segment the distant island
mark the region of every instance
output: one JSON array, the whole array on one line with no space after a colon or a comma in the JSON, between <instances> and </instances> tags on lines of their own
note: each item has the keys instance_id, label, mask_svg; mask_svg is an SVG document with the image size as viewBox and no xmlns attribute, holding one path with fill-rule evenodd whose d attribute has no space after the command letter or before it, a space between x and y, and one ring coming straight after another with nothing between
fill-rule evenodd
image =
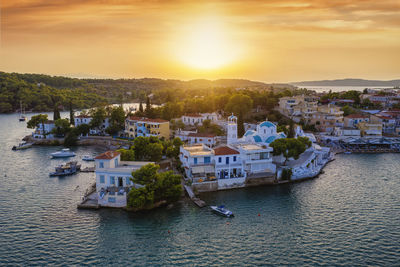
<instances>
[{"instance_id":1,"label":"distant island","mask_svg":"<svg viewBox=\"0 0 400 267\"><path fill-rule=\"evenodd\" d=\"M344 79L328 80L308 81L294 82L290 83L290 84L301 87L302 86L355 86L376 87L393 87L400 86L400 79L394 80L382 81L384 80L371 80L359 79L348 78Z\"/></svg>"}]
</instances>

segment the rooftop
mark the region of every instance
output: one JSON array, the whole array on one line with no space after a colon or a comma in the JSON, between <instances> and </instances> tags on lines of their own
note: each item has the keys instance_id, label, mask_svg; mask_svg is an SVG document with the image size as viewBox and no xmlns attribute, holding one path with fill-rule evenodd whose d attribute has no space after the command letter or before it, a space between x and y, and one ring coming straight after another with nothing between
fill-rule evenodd
<instances>
[{"instance_id":1,"label":"rooftop","mask_svg":"<svg viewBox=\"0 0 400 267\"><path fill-rule=\"evenodd\" d=\"M369 118L369 116L361 114L351 114L347 116L345 117L347 118Z\"/></svg>"},{"instance_id":2,"label":"rooftop","mask_svg":"<svg viewBox=\"0 0 400 267\"><path fill-rule=\"evenodd\" d=\"M189 152L191 156L211 155L212 154L211 149L208 148L203 146L204 145L195 145L193 146L184 146L183 148Z\"/></svg>"},{"instance_id":3,"label":"rooftop","mask_svg":"<svg viewBox=\"0 0 400 267\"><path fill-rule=\"evenodd\" d=\"M115 151L107 151L101 154L94 158L97 159L112 159L116 157L122 153Z\"/></svg>"},{"instance_id":4,"label":"rooftop","mask_svg":"<svg viewBox=\"0 0 400 267\"><path fill-rule=\"evenodd\" d=\"M227 146L222 146L220 147L214 148L214 154L217 155L226 155L241 154L238 151L231 148Z\"/></svg>"}]
</instances>

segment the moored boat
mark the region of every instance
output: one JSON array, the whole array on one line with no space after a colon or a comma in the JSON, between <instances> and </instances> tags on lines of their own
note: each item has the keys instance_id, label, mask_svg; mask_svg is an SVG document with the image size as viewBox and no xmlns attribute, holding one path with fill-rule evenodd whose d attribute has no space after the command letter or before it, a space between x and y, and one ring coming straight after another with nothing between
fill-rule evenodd
<instances>
[{"instance_id":1,"label":"moored boat","mask_svg":"<svg viewBox=\"0 0 400 267\"><path fill-rule=\"evenodd\" d=\"M84 155L82 158L82 160L87 161L94 161L94 157L89 155Z\"/></svg>"},{"instance_id":2,"label":"moored boat","mask_svg":"<svg viewBox=\"0 0 400 267\"><path fill-rule=\"evenodd\" d=\"M20 150L29 148L34 144L26 142L23 142L17 145L18 146L14 146L13 145L12 150Z\"/></svg>"},{"instance_id":3,"label":"moored boat","mask_svg":"<svg viewBox=\"0 0 400 267\"><path fill-rule=\"evenodd\" d=\"M69 162L64 165L60 165L55 168L55 172L52 172L48 175L53 176L63 176L70 175L74 174L80 170L81 166L81 165L76 162L78 161L72 161L70 162Z\"/></svg>"},{"instance_id":4,"label":"moored boat","mask_svg":"<svg viewBox=\"0 0 400 267\"><path fill-rule=\"evenodd\" d=\"M52 157L55 158L72 157L74 157L76 154L72 151L71 151L67 148L65 148L60 151L59 151L52 153L51 154Z\"/></svg>"},{"instance_id":5,"label":"moored boat","mask_svg":"<svg viewBox=\"0 0 400 267\"><path fill-rule=\"evenodd\" d=\"M211 209L216 213L223 216L229 217L233 217L235 215L232 212L227 209L222 205L220 206L210 206Z\"/></svg>"}]
</instances>

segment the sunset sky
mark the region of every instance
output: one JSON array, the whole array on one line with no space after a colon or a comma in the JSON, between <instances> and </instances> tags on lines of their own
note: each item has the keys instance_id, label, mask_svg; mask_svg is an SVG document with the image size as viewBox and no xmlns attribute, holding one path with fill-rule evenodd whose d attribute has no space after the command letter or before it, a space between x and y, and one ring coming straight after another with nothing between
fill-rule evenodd
<instances>
[{"instance_id":1,"label":"sunset sky","mask_svg":"<svg viewBox=\"0 0 400 267\"><path fill-rule=\"evenodd\" d=\"M270 82L288 82L292 81L341 78L400 79L400 0L329 0L209 1L131 1L115 0L111 1L91 0L84 1L74 0L1 0L0 4L1 24L0 71L40 73L78 77L142 78L149 77L180 79L216 78L242 78Z\"/></svg>"}]
</instances>

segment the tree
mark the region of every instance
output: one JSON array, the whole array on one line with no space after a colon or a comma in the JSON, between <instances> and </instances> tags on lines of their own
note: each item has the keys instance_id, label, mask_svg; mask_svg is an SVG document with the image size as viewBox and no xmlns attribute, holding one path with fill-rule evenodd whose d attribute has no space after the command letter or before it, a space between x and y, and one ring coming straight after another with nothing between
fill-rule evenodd
<instances>
[{"instance_id":1,"label":"tree","mask_svg":"<svg viewBox=\"0 0 400 267\"><path fill-rule=\"evenodd\" d=\"M298 138L283 138L274 140L270 145L273 149L273 154L274 156L283 155L285 158L285 164L288 159L292 157L297 160L301 154L309 147L311 146L311 141L306 137L300 137Z\"/></svg>"},{"instance_id":2,"label":"tree","mask_svg":"<svg viewBox=\"0 0 400 267\"><path fill-rule=\"evenodd\" d=\"M130 149L118 149L120 150L116 150L121 153L121 160L124 161L134 161L135 159L134 150Z\"/></svg>"},{"instance_id":3,"label":"tree","mask_svg":"<svg viewBox=\"0 0 400 267\"><path fill-rule=\"evenodd\" d=\"M245 133L244 125L243 116L241 113L239 113L238 118L237 125L238 123L238 137L242 137Z\"/></svg>"},{"instance_id":4,"label":"tree","mask_svg":"<svg viewBox=\"0 0 400 267\"><path fill-rule=\"evenodd\" d=\"M234 94L234 95L230 97L228 102L225 107L225 111L228 112L233 113L238 116L240 115L244 117L251 110L253 105L253 101L249 96L242 94Z\"/></svg>"},{"instance_id":5,"label":"tree","mask_svg":"<svg viewBox=\"0 0 400 267\"><path fill-rule=\"evenodd\" d=\"M288 136L286 137L290 138L294 138L295 137L294 122L291 120L289 124Z\"/></svg>"},{"instance_id":6,"label":"tree","mask_svg":"<svg viewBox=\"0 0 400 267\"><path fill-rule=\"evenodd\" d=\"M96 109L91 111L92 115L92 120L91 120L89 125L91 129L97 128L101 126L102 125L104 120L106 117L106 110L102 107Z\"/></svg>"},{"instance_id":7,"label":"tree","mask_svg":"<svg viewBox=\"0 0 400 267\"><path fill-rule=\"evenodd\" d=\"M55 126L56 127L52 130L55 135L60 136L65 136L70 130L71 129L69 120L67 119L60 119L62 118L58 119L54 122Z\"/></svg>"},{"instance_id":8,"label":"tree","mask_svg":"<svg viewBox=\"0 0 400 267\"><path fill-rule=\"evenodd\" d=\"M45 132L44 123L48 121L48 115L46 114L39 114L31 117L31 118L27 123L27 127L33 129L35 129L40 123L42 126L42 128ZM43 132L43 135L47 135L45 134L47 133Z\"/></svg>"},{"instance_id":9,"label":"tree","mask_svg":"<svg viewBox=\"0 0 400 267\"><path fill-rule=\"evenodd\" d=\"M124 129L125 119L125 113L122 107L118 106L119 107L114 107L110 112L110 126L105 131L111 135L114 135Z\"/></svg>"},{"instance_id":10,"label":"tree","mask_svg":"<svg viewBox=\"0 0 400 267\"><path fill-rule=\"evenodd\" d=\"M79 135L81 135L85 136L89 134L90 132L90 126L87 124L81 124L74 129L76 129L76 133Z\"/></svg>"},{"instance_id":11,"label":"tree","mask_svg":"<svg viewBox=\"0 0 400 267\"><path fill-rule=\"evenodd\" d=\"M146 155L149 160L156 162L160 161L162 157L163 153L163 148L162 144L158 143L151 143L147 145L146 150Z\"/></svg>"},{"instance_id":12,"label":"tree","mask_svg":"<svg viewBox=\"0 0 400 267\"><path fill-rule=\"evenodd\" d=\"M152 110L150 100L150 99L147 95L146 102L146 106L145 113L147 117L151 117L152 115Z\"/></svg>"},{"instance_id":13,"label":"tree","mask_svg":"<svg viewBox=\"0 0 400 267\"><path fill-rule=\"evenodd\" d=\"M138 160L144 160L145 158L146 152L146 148L148 144L148 138L147 138L140 136L134 139L134 145L135 159Z\"/></svg>"},{"instance_id":14,"label":"tree","mask_svg":"<svg viewBox=\"0 0 400 267\"><path fill-rule=\"evenodd\" d=\"M70 123L71 125L75 125L74 117L74 113L72 101L71 99L69 102L70 119Z\"/></svg>"},{"instance_id":15,"label":"tree","mask_svg":"<svg viewBox=\"0 0 400 267\"><path fill-rule=\"evenodd\" d=\"M55 121L61 118L60 113L58 107L58 103L54 105L53 118L54 122Z\"/></svg>"},{"instance_id":16,"label":"tree","mask_svg":"<svg viewBox=\"0 0 400 267\"><path fill-rule=\"evenodd\" d=\"M69 131L64 140L64 145L67 146L75 146L77 144L78 138L78 134L76 129L74 128L70 131Z\"/></svg>"},{"instance_id":17,"label":"tree","mask_svg":"<svg viewBox=\"0 0 400 267\"><path fill-rule=\"evenodd\" d=\"M348 105L346 105L340 109L344 112L343 115L346 116L347 116L351 114L356 113L356 111Z\"/></svg>"},{"instance_id":18,"label":"tree","mask_svg":"<svg viewBox=\"0 0 400 267\"><path fill-rule=\"evenodd\" d=\"M143 113L143 107L141 99L140 101L139 108L139 112Z\"/></svg>"}]
</instances>

